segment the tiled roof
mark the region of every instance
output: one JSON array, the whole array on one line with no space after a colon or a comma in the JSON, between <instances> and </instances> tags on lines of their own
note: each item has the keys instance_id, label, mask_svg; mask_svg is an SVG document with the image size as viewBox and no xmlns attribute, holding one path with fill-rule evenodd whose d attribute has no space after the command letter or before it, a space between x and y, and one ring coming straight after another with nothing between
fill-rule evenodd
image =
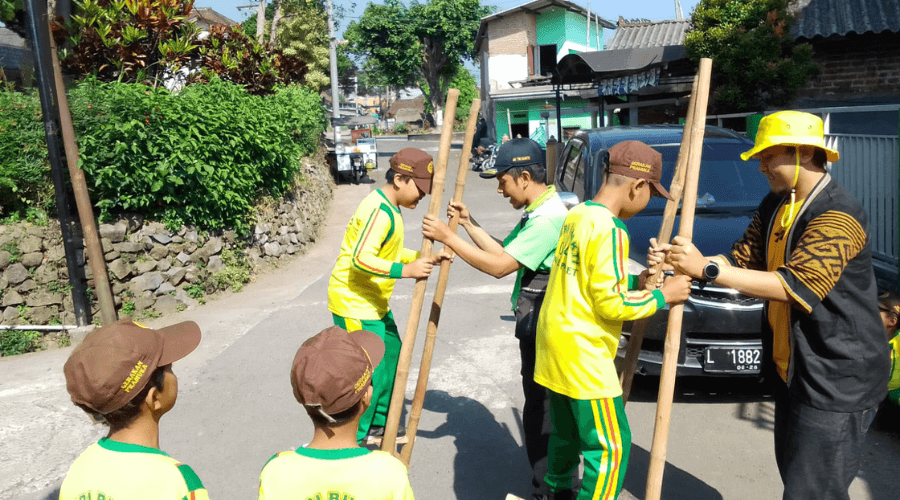
<instances>
[{"instance_id":1,"label":"tiled roof","mask_svg":"<svg viewBox=\"0 0 900 500\"><path fill-rule=\"evenodd\" d=\"M227 26L233 26L237 24L236 22L210 8L193 8L189 19L195 21L199 20L205 22L210 25L219 24L223 24Z\"/></svg>"},{"instance_id":2,"label":"tiled roof","mask_svg":"<svg viewBox=\"0 0 900 500\"><path fill-rule=\"evenodd\" d=\"M605 50L610 50L681 45L690 26L690 19L669 20L656 22L642 22L632 23L626 22L620 16L615 34L611 41L605 46Z\"/></svg>"},{"instance_id":3,"label":"tiled roof","mask_svg":"<svg viewBox=\"0 0 900 500\"><path fill-rule=\"evenodd\" d=\"M798 8L802 8L796 16L797 21L791 30L795 37L810 39L818 36L827 37L834 35L843 36L852 33L862 34L867 32L880 33L885 31L900 32L900 0L800 0Z\"/></svg>"}]
</instances>

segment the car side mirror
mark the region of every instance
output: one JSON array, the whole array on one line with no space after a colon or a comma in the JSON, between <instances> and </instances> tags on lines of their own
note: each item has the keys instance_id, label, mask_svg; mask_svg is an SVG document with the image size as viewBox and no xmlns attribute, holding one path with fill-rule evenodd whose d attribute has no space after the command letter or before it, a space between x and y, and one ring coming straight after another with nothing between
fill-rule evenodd
<instances>
[{"instance_id":1,"label":"car side mirror","mask_svg":"<svg viewBox=\"0 0 900 500\"><path fill-rule=\"evenodd\" d=\"M572 192L557 192L562 202L568 210L580 203L578 196Z\"/></svg>"}]
</instances>

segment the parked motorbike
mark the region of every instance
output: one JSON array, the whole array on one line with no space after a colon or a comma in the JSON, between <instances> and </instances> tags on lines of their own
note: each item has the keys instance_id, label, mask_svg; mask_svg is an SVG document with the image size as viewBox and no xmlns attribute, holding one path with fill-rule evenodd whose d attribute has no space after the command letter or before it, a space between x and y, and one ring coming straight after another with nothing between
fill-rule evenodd
<instances>
[{"instance_id":1,"label":"parked motorbike","mask_svg":"<svg viewBox=\"0 0 900 500\"><path fill-rule=\"evenodd\" d=\"M479 172L482 172L493 168L497 153L499 148L496 145L492 144L483 148L481 153L474 153L471 159L472 166L472 170Z\"/></svg>"}]
</instances>

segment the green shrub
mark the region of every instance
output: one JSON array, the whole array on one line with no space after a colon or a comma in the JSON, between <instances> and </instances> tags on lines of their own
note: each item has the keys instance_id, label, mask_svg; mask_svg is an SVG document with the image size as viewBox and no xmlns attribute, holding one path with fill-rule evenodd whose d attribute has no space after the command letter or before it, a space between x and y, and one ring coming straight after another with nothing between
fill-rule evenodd
<instances>
[{"instance_id":1,"label":"green shrub","mask_svg":"<svg viewBox=\"0 0 900 500\"><path fill-rule=\"evenodd\" d=\"M283 194L297 179L301 157L314 151L327 121L318 95L302 86L280 87L273 96L255 96L245 93L240 86L214 79L208 84L194 84L176 94L138 84L104 83L89 78L70 91L70 101L81 153L81 164L90 182L95 203L105 212L138 211L151 220L159 220L172 227L188 224L209 229L232 228L243 231L252 205L259 196Z\"/></svg>"},{"instance_id":2,"label":"green shrub","mask_svg":"<svg viewBox=\"0 0 900 500\"><path fill-rule=\"evenodd\" d=\"M35 331L11 330L0 330L0 355L5 356L10 356L40 350L40 340L41 336L39 332Z\"/></svg>"},{"instance_id":3,"label":"green shrub","mask_svg":"<svg viewBox=\"0 0 900 500\"><path fill-rule=\"evenodd\" d=\"M41 217L40 212L53 206L53 191L39 97L33 93L24 93L16 92L7 87L0 87L0 213L11 222L17 220L28 220Z\"/></svg>"},{"instance_id":4,"label":"green shrub","mask_svg":"<svg viewBox=\"0 0 900 500\"><path fill-rule=\"evenodd\" d=\"M408 133L408 125L405 123L398 123L400 124L395 124L394 128L394 132L398 134L404 134Z\"/></svg>"},{"instance_id":5,"label":"green shrub","mask_svg":"<svg viewBox=\"0 0 900 500\"><path fill-rule=\"evenodd\" d=\"M249 264L242 253L238 250L223 250L221 254L222 263L226 266L223 270L219 271L212 277L215 284L218 289L223 290L230 288L236 292L241 291L243 287L250 279L250 268Z\"/></svg>"}]
</instances>

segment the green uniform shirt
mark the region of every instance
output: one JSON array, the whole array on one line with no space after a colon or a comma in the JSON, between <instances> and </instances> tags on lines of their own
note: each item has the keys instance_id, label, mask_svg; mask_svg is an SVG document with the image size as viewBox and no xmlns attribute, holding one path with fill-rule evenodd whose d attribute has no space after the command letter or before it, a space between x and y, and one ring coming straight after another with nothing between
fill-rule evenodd
<instances>
[{"instance_id":1,"label":"green uniform shirt","mask_svg":"<svg viewBox=\"0 0 900 500\"><path fill-rule=\"evenodd\" d=\"M539 272L549 273L553 260L562 225L567 213L567 209L556 192L555 186L549 186L547 190L525 209L522 220L510 233L503 242L504 252L511 256L522 266L517 272L516 282L511 297L512 309L515 310L521 287L522 277L526 269Z\"/></svg>"}]
</instances>

